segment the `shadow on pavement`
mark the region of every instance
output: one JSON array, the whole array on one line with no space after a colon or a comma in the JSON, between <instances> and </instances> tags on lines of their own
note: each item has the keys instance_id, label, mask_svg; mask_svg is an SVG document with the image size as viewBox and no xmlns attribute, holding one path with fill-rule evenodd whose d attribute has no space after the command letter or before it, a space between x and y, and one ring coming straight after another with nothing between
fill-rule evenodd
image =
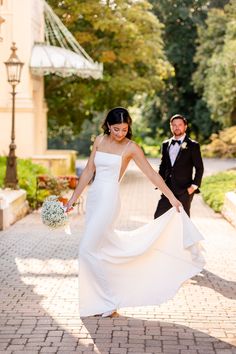
<instances>
[{"instance_id":1,"label":"shadow on pavement","mask_svg":"<svg viewBox=\"0 0 236 354\"><path fill-rule=\"evenodd\" d=\"M101 354L120 353L154 353L177 354L182 349L185 353L213 354L221 350L231 349L232 353L236 353L236 349L230 344L201 331L190 327L165 321L140 319L132 317L106 318L79 318L78 303L77 253L78 243L78 236L68 236L63 233L55 235L50 232L40 230L32 215L29 220L22 221L20 229L15 224L9 231L1 233L0 242L0 299L0 353L55 353L60 354L97 352ZM235 284L220 278L214 274L204 270L203 277L198 276L194 278L198 285L210 287L228 297L232 299L230 291ZM199 326L207 331L207 323L202 327L199 318Z\"/></svg>"},{"instance_id":2,"label":"shadow on pavement","mask_svg":"<svg viewBox=\"0 0 236 354\"><path fill-rule=\"evenodd\" d=\"M12 226L10 231L1 233L0 242L0 347L0 353L28 353L32 354L43 353L69 353L75 351L80 354L89 347L80 342L80 333L82 325L81 319L77 318L75 312L71 318L64 308L61 308L61 312L54 309L55 306L60 306L64 299L57 299L60 281L60 278L66 279L65 269L60 269L59 265L63 258L61 256L63 247L60 244L60 237L56 239L47 235L43 235L37 231L37 224L26 225L25 228L21 226L22 231L16 230L17 224ZM58 262L58 267L57 272L53 273L56 268L50 270L47 265L51 260L52 255L55 256L54 260ZM75 273L71 272L72 280L74 284ZM67 300L67 293L64 291L65 304ZM68 330L71 326L75 332ZM34 237L29 236L33 233ZM54 316L53 312L58 315Z\"/></svg>"},{"instance_id":3,"label":"shadow on pavement","mask_svg":"<svg viewBox=\"0 0 236 354\"><path fill-rule=\"evenodd\" d=\"M213 354L218 350L235 349L232 353L236 353L236 347L198 330L193 328L177 324L161 321L140 319L120 316L119 318L98 318L91 317L83 318L83 323L92 338L99 353L104 354L110 353L110 347L114 353L150 353L148 354L156 353L175 354L180 353L188 353Z\"/></svg>"},{"instance_id":4,"label":"shadow on pavement","mask_svg":"<svg viewBox=\"0 0 236 354\"><path fill-rule=\"evenodd\" d=\"M234 300L236 299L236 282L227 280L222 278L215 274L205 269L200 273L202 274L197 275L191 279L195 282L193 284L210 288L224 296L225 297Z\"/></svg>"}]
</instances>

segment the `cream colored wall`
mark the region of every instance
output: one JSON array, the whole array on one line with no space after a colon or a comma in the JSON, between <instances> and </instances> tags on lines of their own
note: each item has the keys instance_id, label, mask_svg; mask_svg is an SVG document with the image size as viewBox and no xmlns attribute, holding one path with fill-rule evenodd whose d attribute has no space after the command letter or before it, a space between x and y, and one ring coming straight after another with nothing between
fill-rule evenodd
<instances>
[{"instance_id":1,"label":"cream colored wall","mask_svg":"<svg viewBox=\"0 0 236 354\"><path fill-rule=\"evenodd\" d=\"M16 155L20 157L30 157L35 154L43 154L46 150L47 134L46 107L44 99L44 87L43 78L37 77L31 75L29 66L32 48L34 41L43 41L43 3L39 0L3 0L2 7L0 4L0 15L5 21L1 26L1 36L3 40L0 43L0 155L4 155L8 154L11 134L11 109L12 105L11 86L7 81L5 64L4 63L9 57L11 53L10 49L12 42L15 42L18 49L17 54L20 60L24 62L24 66L22 72L21 81L16 88L17 93L16 98L15 129L16 141Z\"/></svg>"}]
</instances>

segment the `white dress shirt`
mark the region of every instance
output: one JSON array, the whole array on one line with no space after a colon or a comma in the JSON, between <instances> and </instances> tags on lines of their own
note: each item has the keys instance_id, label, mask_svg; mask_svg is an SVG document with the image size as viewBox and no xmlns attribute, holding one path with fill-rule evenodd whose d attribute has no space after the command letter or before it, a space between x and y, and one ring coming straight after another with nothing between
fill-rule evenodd
<instances>
[{"instance_id":1,"label":"white dress shirt","mask_svg":"<svg viewBox=\"0 0 236 354\"><path fill-rule=\"evenodd\" d=\"M173 146L171 143L169 150L169 154L171 162L172 167L173 166L180 149L182 143L184 139L186 134L183 135L183 136L178 139L174 139L176 138L174 137L171 139L177 140L181 142L181 144L175 143Z\"/></svg>"},{"instance_id":2,"label":"white dress shirt","mask_svg":"<svg viewBox=\"0 0 236 354\"><path fill-rule=\"evenodd\" d=\"M181 142L181 144L176 143L173 145L172 143L170 146L169 150L169 154L171 162L172 167L173 166L175 162L177 156L181 147L181 145L183 142L185 138L186 134L183 135L183 136L178 139L175 139L175 137L172 137L172 139L177 140ZM190 185L196 190L198 187L198 186L194 184Z\"/></svg>"}]
</instances>

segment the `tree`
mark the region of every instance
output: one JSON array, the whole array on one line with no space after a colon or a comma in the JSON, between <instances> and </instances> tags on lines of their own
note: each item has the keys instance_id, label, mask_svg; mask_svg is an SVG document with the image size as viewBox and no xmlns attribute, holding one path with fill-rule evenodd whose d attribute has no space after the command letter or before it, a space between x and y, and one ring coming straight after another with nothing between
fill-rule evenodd
<instances>
[{"instance_id":1,"label":"tree","mask_svg":"<svg viewBox=\"0 0 236 354\"><path fill-rule=\"evenodd\" d=\"M95 113L117 105L131 105L136 94L145 92L149 94L160 91L163 87L165 81L174 71L164 55L162 37L162 26L157 18L151 12L151 7L147 0L136 1L132 0L103 1L95 0L86 1L66 0L50 0L49 3L78 41L93 59L104 64L104 78L100 80L83 80L78 78L64 79L56 77L49 77L46 81L46 95L49 108L49 125L52 130L57 124L62 125L72 121L74 131L78 133L85 118L91 119Z\"/></svg>"},{"instance_id":2,"label":"tree","mask_svg":"<svg viewBox=\"0 0 236 354\"><path fill-rule=\"evenodd\" d=\"M157 126L163 128L165 134L169 129L168 117L176 113L184 114L190 122L191 130L198 139L208 137L214 125L211 121L209 109L205 102L202 101L201 93L194 90L192 76L196 69L197 65L193 60L196 52L197 45L196 41L198 34L197 30L198 26L203 25L207 16L208 8L213 6L222 7L228 1L186 0L160 0L158 1L152 0L154 13L165 26L163 35L166 54L168 59L175 69L175 75L167 80L164 90L153 99L153 105L155 106L156 116L149 116L150 121L155 120ZM204 126L204 131L201 127Z\"/></svg>"},{"instance_id":3,"label":"tree","mask_svg":"<svg viewBox=\"0 0 236 354\"><path fill-rule=\"evenodd\" d=\"M222 127L225 126L230 126L236 123L236 106L235 83L235 62L236 40L236 2L233 0L222 10L213 9L209 11L206 26L199 27L198 32L199 37L198 42L199 44L195 58L198 67L193 77L194 84L196 91L202 94L207 106L211 113L211 119Z\"/></svg>"},{"instance_id":4,"label":"tree","mask_svg":"<svg viewBox=\"0 0 236 354\"><path fill-rule=\"evenodd\" d=\"M164 23L165 27L164 38L166 54L169 60L174 67L175 71L175 76L169 79L167 83L166 88L161 95L160 105L161 117L164 122L167 118L176 113L183 113L190 121L194 121L194 109L198 96L193 90L191 78L195 69L195 65L193 59L195 52L195 40L197 36L197 23L204 21L205 13L205 8L206 0L195 0L161 0L157 2L152 0L154 7L154 12L159 19ZM167 130L167 125L165 126Z\"/></svg>"}]
</instances>

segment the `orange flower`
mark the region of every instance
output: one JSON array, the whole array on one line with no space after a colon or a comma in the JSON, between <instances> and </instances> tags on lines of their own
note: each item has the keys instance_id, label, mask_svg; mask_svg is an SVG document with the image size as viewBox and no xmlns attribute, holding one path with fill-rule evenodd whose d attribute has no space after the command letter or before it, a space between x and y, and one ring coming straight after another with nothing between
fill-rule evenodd
<instances>
[{"instance_id":1,"label":"orange flower","mask_svg":"<svg viewBox=\"0 0 236 354\"><path fill-rule=\"evenodd\" d=\"M63 203L63 205L66 205L68 202L68 198L60 197L59 196L58 201L59 201Z\"/></svg>"}]
</instances>

